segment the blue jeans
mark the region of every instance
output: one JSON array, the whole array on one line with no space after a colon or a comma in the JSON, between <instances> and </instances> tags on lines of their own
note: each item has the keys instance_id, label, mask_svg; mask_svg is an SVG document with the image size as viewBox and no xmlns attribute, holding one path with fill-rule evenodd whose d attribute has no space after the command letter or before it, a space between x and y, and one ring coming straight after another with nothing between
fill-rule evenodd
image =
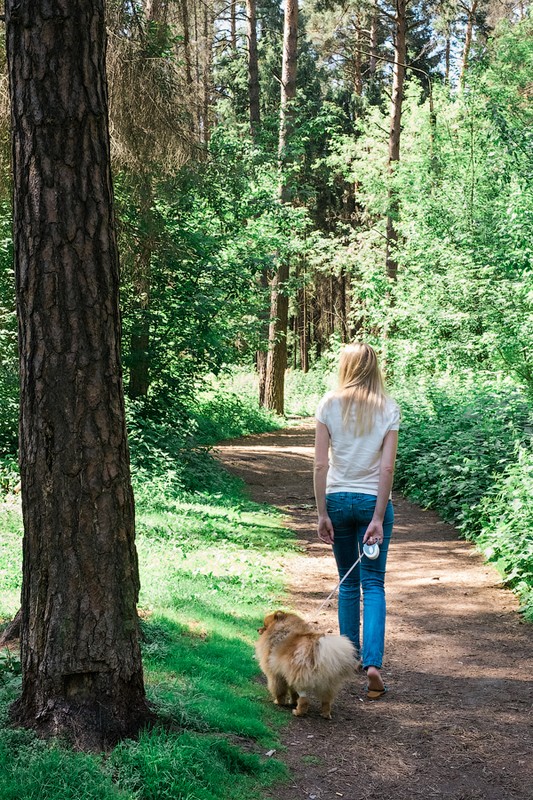
<instances>
[{"instance_id":1,"label":"blue jeans","mask_svg":"<svg viewBox=\"0 0 533 800\"><path fill-rule=\"evenodd\" d=\"M363 669L373 665L381 669L384 649L386 609L384 584L387 554L392 532L394 513L392 504L389 499L383 523L384 540L377 559L371 560L364 556L339 589L338 612L340 633L348 637L360 654L360 611L361 587L363 595L363 642L362 657ZM364 534L372 518L377 498L373 495L345 492L326 494L326 505L334 530L333 550L340 578L346 574L362 552Z\"/></svg>"}]
</instances>

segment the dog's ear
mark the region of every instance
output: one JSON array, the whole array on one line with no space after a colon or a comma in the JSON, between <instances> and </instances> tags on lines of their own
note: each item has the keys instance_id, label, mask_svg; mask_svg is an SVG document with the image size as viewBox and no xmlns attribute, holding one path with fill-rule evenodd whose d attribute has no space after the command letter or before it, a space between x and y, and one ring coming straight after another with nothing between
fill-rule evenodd
<instances>
[{"instance_id":1,"label":"dog's ear","mask_svg":"<svg viewBox=\"0 0 533 800\"><path fill-rule=\"evenodd\" d=\"M274 615L274 619L278 621L278 620L282 620L286 618L286 613L282 611L276 611Z\"/></svg>"}]
</instances>

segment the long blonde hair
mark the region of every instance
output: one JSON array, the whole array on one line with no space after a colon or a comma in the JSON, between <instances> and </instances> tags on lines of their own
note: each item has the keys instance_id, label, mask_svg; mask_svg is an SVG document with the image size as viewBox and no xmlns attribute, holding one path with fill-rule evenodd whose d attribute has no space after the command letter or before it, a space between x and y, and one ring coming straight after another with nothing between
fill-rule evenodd
<instances>
[{"instance_id":1,"label":"long blonde hair","mask_svg":"<svg viewBox=\"0 0 533 800\"><path fill-rule=\"evenodd\" d=\"M346 346L341 353L339 365L339 377L338 386L335 395L341 398L343 423L346 428L353 420L355 435L362 435L370 432L375 422L377 414L384 410L387 397L382 373L379 366L376 352L370 345L362 343L355 343Z\"/></svg>"}]
</instances>

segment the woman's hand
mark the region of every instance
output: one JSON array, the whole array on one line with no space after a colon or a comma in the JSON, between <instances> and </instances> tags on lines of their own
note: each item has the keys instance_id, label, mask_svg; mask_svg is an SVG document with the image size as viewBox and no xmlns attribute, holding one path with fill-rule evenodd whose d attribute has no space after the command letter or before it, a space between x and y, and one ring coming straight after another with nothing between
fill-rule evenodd
<instances>
[{"instance_id":1,"label":"woman's hand","mask_svg":"<svg viewBox=\"0 0 533 800\"><path fill-rule=\"evenodd\" d=\"M372 520L368 526L363 539L363 544L376 544L381 545L383 541L384 536L383 531L383 523L377 520Z\"/></svg>"},{"instance_id":2,"label":"woman's hand","mask_svg":"<svg viewBox=\"0 0 533 800\"><path fill-rule=\"evenodd\" d=\"M318 525L318 535L321 540L327 544L333 544L334 537L334 533L333 526L331 520L328 515L319 516Z\"/></svg>"}]
</instances>

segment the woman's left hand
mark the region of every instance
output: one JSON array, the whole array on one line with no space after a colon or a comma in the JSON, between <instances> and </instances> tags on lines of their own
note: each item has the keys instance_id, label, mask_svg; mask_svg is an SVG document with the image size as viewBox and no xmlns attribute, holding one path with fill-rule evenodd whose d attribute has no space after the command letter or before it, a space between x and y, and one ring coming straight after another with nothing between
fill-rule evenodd
<instances>
[{"instance_id":1,"label":"woman's left hand","mask_svg":"<svg viewBox=\"0 0 533 800\"><path fill-rule=\"evenodd\" d=\"M363 544L376 544L381 545L383 541L384 536L383 531L383 524L376 520L372 520L368 526L363 539Z\"/></svg>"},{"instance_id":2,"label":"woman's left hand","mask_svg":"<svg viewBox=\"0 0 533 800\"><path fill-rule=\"evenodd\" d=\"M322 516L319 516L318 527L318 535L321 540L327 544L333 544L334 536L334 532L332 523L330 518L326 515Z\"/></svg>"}]
</instances>

